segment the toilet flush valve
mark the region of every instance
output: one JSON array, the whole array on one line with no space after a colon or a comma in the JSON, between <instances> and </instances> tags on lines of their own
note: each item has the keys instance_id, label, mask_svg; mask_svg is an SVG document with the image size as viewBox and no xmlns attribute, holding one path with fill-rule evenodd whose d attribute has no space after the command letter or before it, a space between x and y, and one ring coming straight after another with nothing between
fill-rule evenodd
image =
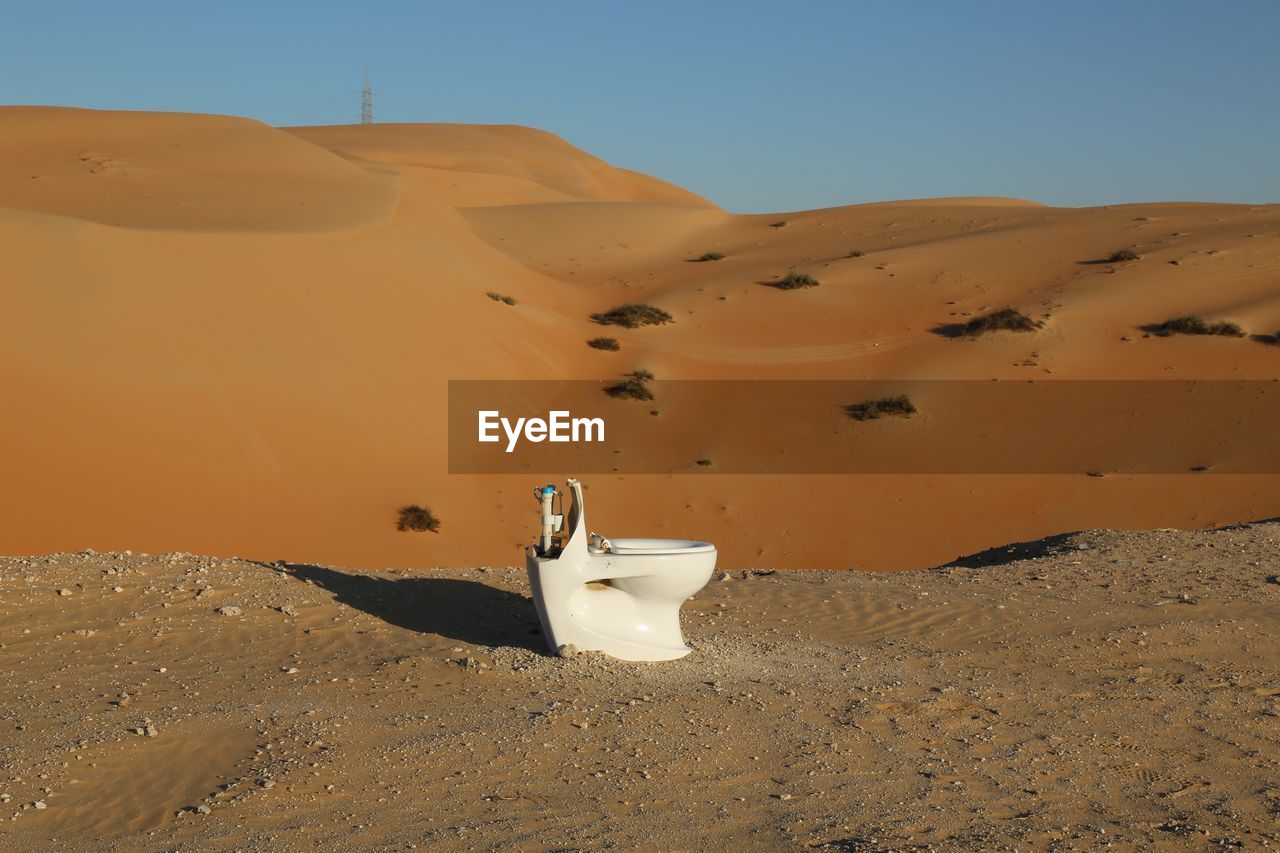
<instances>
[{"instance_id":1,"label":"toilet flush valve","mask_svg":"<svg viewBox=\"0 0 1280 853\"><path fill-rule=\"evenodd\" d=\"M554 534L562 530L564 519L563 512L555 513L554 498L563 496L551 483L541 488L535 487L534 492L541 505L541 526L540 549L543 554L548 553L552 546Z\"/></svg>"}]
</instances>

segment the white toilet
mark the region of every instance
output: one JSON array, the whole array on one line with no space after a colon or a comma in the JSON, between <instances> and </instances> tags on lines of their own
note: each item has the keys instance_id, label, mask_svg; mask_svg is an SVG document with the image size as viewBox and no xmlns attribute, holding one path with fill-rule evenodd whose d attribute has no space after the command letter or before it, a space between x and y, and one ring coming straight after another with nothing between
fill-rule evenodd
<instances>
[{"instance_id":1,"label":"white toilet","mask_svg":"<svg viewBox=\"0 0 1280 853\"><path fill-rule=\"evenodd\" d=\"M656 661L680 658L692 651L684 642L679 621L679 606L709 582L717 556L714 544L690 540L639 539L607 539L587 532L582 487L576 479L567 480L572 497L567 536L562 547L556 547L554 535L563 526L564 515L553 512L553 499L561 495L551 485L534 491L543 505L541 544L527 548L526 563L534 601L549 646L554 653L567 645L602 652L627 661Z\"/></svg>"}]
</instances>

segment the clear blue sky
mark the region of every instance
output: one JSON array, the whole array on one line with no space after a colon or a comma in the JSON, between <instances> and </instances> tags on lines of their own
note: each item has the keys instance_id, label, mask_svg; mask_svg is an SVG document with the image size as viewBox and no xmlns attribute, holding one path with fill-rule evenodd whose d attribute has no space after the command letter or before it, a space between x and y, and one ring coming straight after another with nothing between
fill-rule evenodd
<instances>
[{"instance_id":1,"label":"clear blue sky","mask_svg":"<svg viewBox=\"0 0 1280 853\"><path fill-rule=\"evenodd\" d=\"M1280 1L1071 0L825 2L554 0L462 2L275 2L15 2L7 4L0 27L0 102L237 114L279 125L358 121L360 80L366 67L373 78L376 120L517 123L548 129L611 162L671 179L735 211L774 211L899 198L979 194L1018 196L1066 206L1156 200L1280 201Z\"/></svg>"}]
</instances>

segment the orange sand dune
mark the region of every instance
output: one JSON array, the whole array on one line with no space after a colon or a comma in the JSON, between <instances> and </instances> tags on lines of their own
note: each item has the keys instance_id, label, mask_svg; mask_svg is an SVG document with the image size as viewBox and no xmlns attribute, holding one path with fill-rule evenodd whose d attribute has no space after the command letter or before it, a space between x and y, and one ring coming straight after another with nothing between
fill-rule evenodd
<instances>
[{"instance_id":1,"label":"orange sand dune","mask_svg":"<svg viewBox=\"0 0 1280 853\"><path fill-rule=\"evenodd\" d=\"M277 231L310 231L352 227L387 218L394 206L397 193L393 176L371 172L278 130L247 119L220 116L83 110L36 107L0 107L0 206L54 214L138 229Z\"/></svg>"},{"instance_id":2,"label":"orange sand dune","mask_svg":"<svg viewBox=\"0 0 1280 853\"><path fill-rule=\"evenodd\" d=\"M947 197L899 200L887 202L874 202L869 204L875 204L899 206L987 206L1044 207L1041 203L1030 200L997 196L974 196L972 197Z\"/></svg>"},{"instance_id":3,"label":"orange sand dune","mask_svg":"<svg viewBox=\"0 0 1280 853\"><path fill-rule=\"evenodd\" d=\"M532 535L531 478L448 476L444 408L448 378L607 378L642 366L663 378L1280 378L1280 349L1263 338L1280 329L1280 207L1160 204L1066 210L983 198L883 204L739 217L659 180L614 168L548 134L524 128L406 125L279 129L225 117L8 107L0 112L0 382L7 406L0 430L8 487L0 498L0 552L33 553L76 548L195 551L342 564L395 566L513 564ZM1197 526L1280 515L1280 479L1199 475L1152 477L618 477L593 479L593 521L605 534L691 535L719 542L723 565L885 569L926 565L999 543L1089 527ZM1038 332L957 341L930 330L1009 304L1046 323ZM1146 337L1139 327L1190 311L1241 323L1256 339ZM594 326L589 315L631 300L653 302L676 316L672 325L631 330ZM398 506L428 503L444 522L438 534L400 534L393 526ZM822 286L788 293L766 285L791 270L811 273ZM604 333L620 339L620 353L589 350L584 340ZM1140 261L1099 263L1123 247L1136 247ZM489 291L514 297L514 306L487 298ZM712 250L724 260L692 263Z\"/></svg>"},{"instance_id":4,"label":"orange sand dune","mask_svg":"<svg viewBox=\"0 0 1280 853\"><path fill-rule=\"evenodd\" d=\"M574 200L606 200L715 207L710 202L683 189L653 177L612 166L572 146L552 134L529 127L437 124L393 124L373 126L330 126L289 128L291 134L343 155L375 162L410 166L451 204L462 206L495 204L499 205Z\"/></svg>"}]
</instances>

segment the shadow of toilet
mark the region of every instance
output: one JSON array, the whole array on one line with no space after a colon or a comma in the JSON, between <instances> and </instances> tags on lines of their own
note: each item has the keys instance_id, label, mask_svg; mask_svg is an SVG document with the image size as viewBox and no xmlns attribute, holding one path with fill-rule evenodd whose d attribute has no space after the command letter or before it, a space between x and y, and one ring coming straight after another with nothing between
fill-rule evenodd
<instances>
[{"instance_id":1,"label":"shadow of toilet","mask_svg":"<svg viewBox=\"0 0 1280 853\"><path fill-rule=\"evenodd\" d=\"M345 605L361 610L398 627L417 632L435 634L448 639L483 646L509 646L547 653L536 613L531 598L474 581L450 578L386 578L304 564L269 564L296 579L307 581L333 594L335 600Z\"/></svg>"}]
</instances>

